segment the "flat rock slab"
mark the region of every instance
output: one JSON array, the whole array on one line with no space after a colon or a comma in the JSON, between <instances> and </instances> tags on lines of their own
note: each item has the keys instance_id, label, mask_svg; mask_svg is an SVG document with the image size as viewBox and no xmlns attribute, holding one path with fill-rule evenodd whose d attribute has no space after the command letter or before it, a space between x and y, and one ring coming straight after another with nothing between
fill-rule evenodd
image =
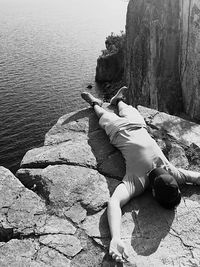
<instances>
[{"instance_id":1,"label":"flat rock slab","mask_svg":"<svg viewBox=\"0 0 200 267\"><path fill-rule=\"evenodd\" d=\"M70 267L70 260L66 257L54 249L45 246L41 247L39 243L33 239L21 240L14 239L6 243L0 247L0 267L8 267L12 266L19 267L23 266L26 267L28 266L33 267L49 267L47 266L55 267L59 266L64 267Z\"/></svg>"},{"instance_id":2,"label":"flat rock slab","mask_svg":"<svg viewBox=\"0 0 200 267\"><path fill-rule=\"evenodd\" d=\"M49 165L54 164L52 165L59 164L71 164L83 166L96 168L96 159L94 155L91 150L91 148L88 144L87 140L79 141L74 142L70 140L70 141L62 143L57 145L52 146L45 146L38 148L33 149L28 151L23 159L21 163L21 167L26 168L30 168L39 167L43 168Z\"/></svg>"},{"instance_id":3,"label":"flat rock slab","mask_svg":"<svg viewBox=\"0 0 200 267\"><path fill-rule=\"evenodd\" d=\"M0 176L2 197L0 197L1 211L1 219L0 266L11 266L16 258L16 266L63 266L78 267L99 266L108 267L121 266L113 261L108 254L110 235L107 218L106 207L108 199L125 174L125 163L120 152L110 144L105 132L99 127L97 118L92 109L88 108L62 116L46 135L44 146L28 151L22 160L21 167L16 174L19 180L7 170L3 168ZM128 203L123 209L121 235L129 250L129 261L123 266L200 266L200 258L199 234L200 224L200 187L189 185L181 188L183 197L181 203L175 211L169 211L162 208L155 202L149 191ZM158 143L165 154L176 167L199 170L200 149L199 144L200 136L199 125L154 110L139 106L139 110L146 120L149 132ZM110 106L104 103L104 107L112 112L117 112Z\"/></svg>"},{"instance_id":4,"label":"flat rock slab","mask_svg":"<svg viewBox=\"0 0 200 267\"><path fill-rule=\"evenodd\" d=\"M45 145L51 145L60 143L71 140L73 141L84 140L86 134L87 136L88 132L94 131L100 128L98 122L98 120L92 109L84 109L78 111L67 114L61 117L57 122L45 136Z\"/></svg>"}]
</instances>

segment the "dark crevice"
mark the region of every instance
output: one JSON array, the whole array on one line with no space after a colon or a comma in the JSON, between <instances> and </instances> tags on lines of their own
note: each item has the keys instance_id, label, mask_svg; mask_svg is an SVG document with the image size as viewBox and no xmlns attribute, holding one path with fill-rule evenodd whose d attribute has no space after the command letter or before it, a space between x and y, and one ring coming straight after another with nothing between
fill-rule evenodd
<instances>
[{"instance_id":1,"label":"dark crevice","mask_svg":"<svg viewBox=\"0 0 200 267\"><path fill-rule=\"evenodd\" d=\"M68 220L76 229L76 232L79 227L80 229L79 224L79 223L74 222L69 216L65 215L64 214L64 218ZM83 219L83 221L84 221L84 220Z\"/></svg>"},{"instance_id":2,"label":"dark crevice","mask_svg":"<svg viewBox=\"0 0 200 267\"><path fill-rule=\"evenodd\" d=\"M64 165L75 166L80 167L84 167L96 170L97 168L98 167L88 164L84 164L83 162L83 164L75 162L61 161L55 161L46 163L42 162L34 162L29 164L25 164L21 165L21 169L43 169L49 167L47 166Z\"/></svg>"},{"instance_id":3,"label":"dark crevice","mask_svg":"<svg viewBox=\"0 0 200 267\"><path fill-rule=\"evenodd\" d=\"M98 172L102 175L108 178L110 178L114 179L118 181L122 181L123 177L117 176L110 174L109 174L105 172L102 171L104 170L99 170L98 168ZM101 164L99 167L100 169Z\"/></svg>"},{"instance_id":4,"label":"dark crevice","mask_svg":"<svg viewBox=\"0 0 200 267\"><path fill-rule=\"evenodd\" d=\"M88 236L88 238L94 246L99 248L105 252L109 250L108 249L107 250L103 244L102 245L97 242L96 242L94 238L101 240L111 239L109 238L111 237L105 238L107 237L99 237L91 236L93 237Z\"/></svg>"},{"instance_id":5,"label":"dark crevice","mask_svg":"<svg viewBox=\"0 0 200 267\"><path fill-rule=\"evenodd\" d=\"M107 206L107 202L104 203L104 204L96 209L95 209L91 207L90 208L90 204L87 204L81 203L82 207L87 211L87 216L93 215L97 213L98 212L99 212Z\"/></svg>"},{"instance_id":6,"label":"dark crevice","mask_svg":"<svg viewBox=\"0 0 200 267\"><path fill-rule=\"evenodd\" d=\"M5 228L1 227L0 230L0 242L7 242L11 240L12 239L17 239L21 236L20 235L19 233L15 233L13 228Z\"/></svg>"},{"instance_id":7,"label":"dark crevice","mask_svg":"<svg viewBox=\"0 0 200 267\"><path fill-rule=\"evenodd\" d=\"M52 246L45 244L44 244L40 242L39 241L40 245L44 245L42 246L47 247L53 250L54 250L65 257L65 258L70 259L74 258L73 257L67 256L67 255L63 253L59 250ZM75 257L78 253L74 256Z\"/></svg>"},{"instance_id":8,"label":"dark crevice","mask_svg":"<svg viewBox=\"0 0 200 267\"><path fill-rule=\"evenodd\" d=\"M38 239L43 236L54 235L72 235L73 237L73 234L68 233L66 234L61 232L55 233L50 233L52 232L46 233L39 233L33 232L29 234L25 234L20 232L14 232L16 231L12 228L5 228L1 227L0 230L0 242L8 242L13 239L23 240L28 239Z\"/></svg>"},{"instance_id":9,"label":"dark crevice","mask_svg":"<svg viewBox=\"0 0 200 267\"><path fill-rule=\"evenodd\" d=\"M192 258L194 258L193 251L191 250L195 249L195 247L190 245L186 244L178 233L172 228L170 229L172 229L174 233L170 232L168 233L171 234L173 236L178 238L183 246L187 249L189 250L191 257Z\"/></svg>"},{"instance_id":10,"label":"dark crevice","mask_svg":"<svg viewBox=\"0 0 200 267\"><path fill-rule=\"evenodd\" d=\"M67 233L66 234L62 232L54 233L48 232L50 233L37 233L23 234L24 233L20 234L19 233L19 238L17 238L21 240L28 239L37 239L44 236L53 235L51 236L56 235L66 235L70 236L69 235L73 236L73 234Z\"/></svg>"},{"instance_id":11,"label":"dark crevice","mask_svg":"<svg viewBox=\"0 0 200 267\"><path fill-rule=\"evenodd\" d=\"M34 192L43 199L45 200L46 205L49 205L50 202L49 197L50 192L49 191L47 182L43 179L42 180L40 175L35 175L30 178L32 179L27 179L27 175L26 173L24 174L18 175L18 177L17 177L25 187Z\"/></svg>"}]
</instances>

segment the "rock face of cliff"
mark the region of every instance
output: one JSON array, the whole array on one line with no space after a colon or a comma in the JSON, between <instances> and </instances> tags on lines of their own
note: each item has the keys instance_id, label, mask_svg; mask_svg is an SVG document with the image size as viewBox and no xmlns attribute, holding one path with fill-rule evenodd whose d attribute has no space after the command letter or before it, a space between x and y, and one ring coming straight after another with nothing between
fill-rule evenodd
<instances>
[{"instance_id":1,"label":"rock face of cliff","mask_svg":"<svg viewBox=\"0 0 200 267\"><path fill-rule=\"evenodd\" d=\"M116 264L108 255L108 246L110 238L106 214L106 204L115 187L119 184L125 172L124 161L120 152L112 146L103 130L99 127L97 118L92 109L89 108L65 115L59 119L55 126L46 134L44 146L28 151L22 160L21 167L16 174L18 179L8 170L0 166L0 267L6 267L13 266L62 267L73 266L94 267L122 266ZM161 208L153 199L150 191L135 199L126 205L123 211L121 235L129 250L129 262L123 266L200 266L200 258L199 238L200 234L200 187L187 185L181 189L183 198L176 211L171 211ZM148 130L174 165L181 167L200 170L200 126L173 116L140 106L139 110L144 117L148 125ZM105 107L110 108L105 103Z\"/></svg>"},{"instance_id":2,"label":"rock face of cliff","mask_svg":"<svg viewBox=\"0 0 200 267\"><path fill-rule=\"evenodd\" d=\"M128 6L126 30L126 51L125 62L126 80L130 90L130 104L140 104L175 114L184 111L192 118L200 119L200 53L200 0L165 0L161 1L153 0L130 0Z\"/></svg>"},{"instance_id":3,"label":"rock face of cliff","mask_svg":"<svg viewBox=\"0 0 200 267\"><path fill-rule=\"evenodd\" d=\"M123 78L124 70L124 51L121 49L120 51L113 53L109 55L104 56L100 56L97 60L96 74L95 79L98 82L113 82L121 80Z\"/></svg>"}]
</instances>

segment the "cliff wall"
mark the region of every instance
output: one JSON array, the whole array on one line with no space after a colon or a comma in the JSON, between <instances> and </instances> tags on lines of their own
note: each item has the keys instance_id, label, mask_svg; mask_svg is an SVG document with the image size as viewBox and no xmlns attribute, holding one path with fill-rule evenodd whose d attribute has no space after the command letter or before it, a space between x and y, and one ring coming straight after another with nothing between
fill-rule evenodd
<instances>
[{"instance_id":1,"label":"cliff wall","mask_svg":"<svg viewBox=\"0 0 200 267\"><path fill-rule=\"evenodd\" d=\"M108 246L110 238L106 212L106 205L109 198L115 188L121 181L125 172L125 165L121 153L111 145L105 133L98 125L98 119L91 108L87 108L62 116L46 135L44 146L28 151L21 162L21 167L15 177L10 171L0 166L0 267L16 266L53 267L103 267L123 266L115 262L108 255ZM200 206L199 187L187 185L181 188L183 198L176 211L165 210L158 205L148 190L141 196L132 200L123 210L121 235L128 248L129 254L129 261L124 266L143 266L147 267L160 266L200 266L200 258L199 238L200 234ZM171 162L178 167L182 167L194 170L200 170L200 125L151 109L140 106L138 108L148 124L148 131L157 142ZM114 112L108 104L104 104L104 107Z\"/></svg>"},{"instance_id":2,"label":"cliff wall","mask_svg":"<svg viewBox=\"0 0 200 267\"><path fill-rule=\"evenodd\" d=\"M124 51L122 50L119 51L105 56L100 56L97 60L96 74L95 79L98 82L102 82L100 83L107 82L112 82L119 81L123 78L124 70Z\"/></svg>"},{"instance_id":3,"label":"cliff wall","mask_svg":"<svg viewBox=\"0 0 200 267\"><path fill-rule=\"evenodd\" d=\"M129 99L131 104L135 105L140 104L175 114L183 111L191 116L191 118L200 119L200 59L200 0L165 0L161 1L153 0L130 0L128 5L126 29L126 51L125 62L126 82L130 89Z\"/></svg>"},{"instance_id":4,"label":"cliff wall","mask_svg":"<svg viewBox=\"0 0 200 267\"><path fill-rule=\"evenodd\" d=\"M97 59L96 74L95 79L96 81L101 83L110 82L116 82L121 81L124 77L124 64L125 42L125 35L122 30L120 35L116 35L113 33L106 38L105 45L106 49L102 51L102 55Z\"/></svg>"}]
</instances>

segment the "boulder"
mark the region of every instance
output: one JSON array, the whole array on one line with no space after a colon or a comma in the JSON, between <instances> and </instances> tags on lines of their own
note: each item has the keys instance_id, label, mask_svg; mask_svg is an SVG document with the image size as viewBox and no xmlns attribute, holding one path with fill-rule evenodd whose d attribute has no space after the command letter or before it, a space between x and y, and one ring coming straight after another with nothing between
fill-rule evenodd
<instances>
[{"instance_id":1,"label":"boulder","mask_svg":"<svg viewBox=\"0 0 200 267\"><path fill-rule=\"evenodd\" d=\"M35 191L39 193L43 196L45 200L55 207L60 208L66 210L70 208L75 204L78 203L89 212L95 212L105 207L108 200L111 192L113 192L115 186L119 183L117 180L103 176L96 170L89 168L82 167L78 166L74 166L62 164L62 165L49 166L45 168L40 170L40 174L37 169L20 169L17 173L18 178L27 186L34 187L32 184L26 184L26 180L33 179L32 181L35 185ZM37 190L37 183L43 184L45 187L45 191L42 195L40 191ZM37 176L38 182L34 180L34 176Z\"/></svg>"},{"instance_id":2,"label":"boulder","mask_svg":"<svg viewBox=\"0 0 200 267\"><path fill-rule=\"evenodd\" d=\"M96 166L96 160L93 153L91 149L88 145L87 139L75 142L71 140L67 141L63 143L54 145L37 148L30 150L26 153L26 157L24 157L21 163L21 167L26 168L30 168L28 167L34 168L34 166L40 167L44 168L45 166L59 164L71 164L76 165L77 163L81 166L95 168Z\"/></svg>"}]
</instances>

